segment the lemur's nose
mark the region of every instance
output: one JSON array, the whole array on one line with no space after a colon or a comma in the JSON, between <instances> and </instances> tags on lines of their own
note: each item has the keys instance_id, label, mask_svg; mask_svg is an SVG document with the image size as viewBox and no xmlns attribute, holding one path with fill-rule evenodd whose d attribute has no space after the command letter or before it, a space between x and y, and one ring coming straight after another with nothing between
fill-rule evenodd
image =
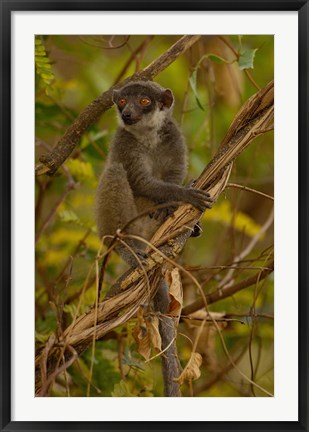
<instances>
[{"instance_id":1,"label":"lemur's nose","mask_svg":"<svg viewBox=\"0 0 309 432\"><path fill-rule=\"evenodd\" d=\"M123 112L122 114L122 118L125 119L131 119L131 113L129 112Z\"/></svg>"}]
</instances>

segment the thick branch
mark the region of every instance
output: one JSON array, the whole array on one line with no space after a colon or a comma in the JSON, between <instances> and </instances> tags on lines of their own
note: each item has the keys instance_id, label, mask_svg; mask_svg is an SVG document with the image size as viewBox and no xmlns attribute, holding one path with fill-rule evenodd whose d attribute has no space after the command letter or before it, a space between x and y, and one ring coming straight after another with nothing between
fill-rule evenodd
<instances>
[{"instance_id":1,"label":"thick branch","mask_svg":"<svg viewBox=\"0 0 309 432\"><path fill-rule=\"evenodd\" d=\"M182 37L163 54L142 70L137 72L133 75L115 85L98 97L84 109L74 122L70 126L66 131L64 135L59 141L56 146L51 152L40 157L40 163L37 164L35 170L37 175L47 174L50 175L54 174L58 169L70 155L80 141L81 137L89 127L97 121L102 114L112 106L112 96L113 90L121 87L130 81L145 80L151 80L157 75L165 69L194 44L201 36L188 35Z\"/></svg>"}]
</instances>

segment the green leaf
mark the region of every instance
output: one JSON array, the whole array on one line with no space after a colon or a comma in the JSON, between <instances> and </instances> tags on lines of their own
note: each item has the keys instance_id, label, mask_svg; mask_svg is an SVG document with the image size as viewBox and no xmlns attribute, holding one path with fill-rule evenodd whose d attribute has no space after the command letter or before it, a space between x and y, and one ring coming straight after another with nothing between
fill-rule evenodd
<instances>
[{"instance_id":1,"label":"green leaf","mask_svg":"<svg viewBox=\"0 0 309 432\"><path fill-rule=\"evenodd\" d=\"M133 357L131 352L129 348L127 347L125 350L125 352L123 358L123 364L130 367L136 368L143 371L145 369L143 363Z\"/></svg>"},{"instance_id":2,"label":"green leaf","mask_svg":"<svg viewBox=\"0 0 309 432\"><path fill-rule=\"evenodd\" d=\"M65 306L64 304L63 310L65 313L70 314L70 316L73 318L74 317L76 313L77 307L75 304L66 304Z\"/></svg>"},{"instance_id":3,"label":"green leaf","mask_svg":"<svg viewBox=\"0 0 309 432\"><path fill-rule=\"evenodd\" d=\"M189 79L189 83L193 92L195 96L198 107L203 111L205 111L205 109L202 104L199 98L197 88L197 72L201 65L203 61L207 58L216 63L227 63L227 64L231 63L231 62L215 54L212 53L202 56L196 65Z\"/></svg>"},{"instance_id":4,"label":"green leaf","mask_svg":"<svg viewBox=\"0 0 309 432\"><path fill-rule=\"evenodd\" d=\"M135 397L136 395L131 392L127 383L123 380L122 380L117 384L116 384L112 393L111 393L113 397Z\"/></svg>"},{"instance_id":5,"label":"green leaf","mask_svg":"<svg viewBox=\"0 0 309 432\"><path fill-rule=\"evenodd\" d=\"M48 340L50 336L49 334L43 334L36 331L35 333L35 337L36 341L40 342L45 344Z\"/></svg>"},{"instance_id":6,"label":"green leaf","mask_svg":"<svg viewBox=\"0 0 309 432\"><path fill-rule=\"evenodd\" d=\"M59 215L60 219L64 222L80 222L80 220L76 214L76 213L71 210L62 210L64 211L59 211Z\"/></svg>"},{"instance_id":7,"label":"green leaf","mask_svg":"<svg viewBox=\"0 0 309 432\"><path fill-rule=\"evenodd\" d=\"M49 83L46 83L46 80L45 82L47 85L45 89L45 92L47 96L51 96L52 94L52 90L49 86Z\"/></svg>"},{"instance_id":8,"label":"green leaf","mask_svg":"<svg viewBox=\"0 0 309 432\"><path fill-rule=\"evenodd\" d=\"M249 69L253 69L254 67L254 60L257 49L249 49L241 51L240 56L238 60L239 68L240 70Z\"/></svg>"},{"instance_id":9,"label":"green leaf","mask_svg":"<svg viewBox=\"0 0 309 432\"><path fill-rule=\"evenodd\" d=\"M41 74L42 78L49 79L47 80L52 80L54 77L54 75L50 72L45 71L47 72L42 72Z\"/></svg>"},{"instance_id":10,"label":"green leaf","mask_svg":"<svg viewBox=\"0 0 309 432\"><path fill-rule=\"evenodd\" d=\"M41 57L36 55L35 57L35 61L37 65L37 66L43 64L49 64L49 59L46 57Z\"/></svg>"},{"instance_id":11,"label":"green leaf","mask_svg":"<svg viewBox=\"0 0 309 432\"><path fill-rule=\"evenodd\" d=\"M73 177L79 181L83 182L87 182L91 185L96 185L96 178L93 169L92 165L88 162L84 162L79 160L80 159L70 159L66 161L66 164L71 173Z\"/></svg>"},{"instance_id":12,"label":"green leaf","mask_svg":"<svg viewBox=\"0 0 309 432\"><path fill-rule=\"evenodd\" d=\"M195 96L197 104L201 110L205 111L205 110L200 101L198 96L197 89L197 69L195 69L192 73L189 79L189 82L192 90Z\"/></svg>"},{"instance_id":13,"label":"green leaf","mask_svg":"<svg viewBox=\"0 0 309 432\"><path fill-rule=\"evenodd\" d=\"M194 70L191 75L189 79L189 82L192 90L195 95L197 94L196 84L197 80L197 70Z\"/></svg>"},{"instance_id":14,"label":"green leaf","mask_svg":"<svg viewBox=\"0 0 309 432\"><path fill-rule=\"evenodd\" d=\"M220 64L220 63L224 63L228 64L231 63L231 62L215 54L208 54L208 58L214 62Z\"/></svg>"},{"instance_id":15,"label":"green leaf","mask_svg":"<svg viewBox=\"0 0 309 432\"><path fill-rule=\"evenodd\" d=\"M36 53L39 52L45 52L45 47L42 45L36 45L35 49Z\"/></svg>"},{"instance_id":16,"label":"green leaf","mask_svg":"<svg viewBox=\"0 0 309 432\"><path fill-rule=\"evenodd\" d=\"M45 71L49 73L51 69L51 65L49 63L45 63L43 64L38 64L37 66L38 70L39 68L41 72L42 70L42 72Z\"/></svg>"}]
</instances>

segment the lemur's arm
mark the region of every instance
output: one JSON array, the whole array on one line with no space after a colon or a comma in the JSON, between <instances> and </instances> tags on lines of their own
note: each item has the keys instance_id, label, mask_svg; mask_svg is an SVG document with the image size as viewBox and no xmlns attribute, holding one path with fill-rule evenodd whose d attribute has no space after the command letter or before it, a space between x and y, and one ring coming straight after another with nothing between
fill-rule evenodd
<instances>
[{"instance_id":1,"label":"lemur's arm","mask_svg":"<svg viewBox=\"0 0 309 432\"><path fill-rule=\"evenodd\" d=\"M211 202L210 195L206 192L191 188L192 187L186 188L177 184L155 178L147 167L147 164L140 155L136 154L132 158L126 165L127 176L134 195L147 198L157 203L166 203L174 201L189 203L201 211L211 207Z\"/></svg>"}]
</instances>

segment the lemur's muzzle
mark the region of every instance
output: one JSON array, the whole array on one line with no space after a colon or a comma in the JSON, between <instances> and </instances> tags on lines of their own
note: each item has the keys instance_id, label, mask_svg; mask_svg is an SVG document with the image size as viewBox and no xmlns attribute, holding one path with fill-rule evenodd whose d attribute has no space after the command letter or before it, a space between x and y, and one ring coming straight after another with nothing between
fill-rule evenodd
<instances>
[{"instance_id":1,"label":"lemur's muzzle","mask_svg":"<svg viewBox=\"0 0 309 432\"><path fill-rule=\"evenodd\" d=\"M125 124L130 125L137 123L140 119L140 117L137 117L133 115L129 112L123 112L121 117Z\"/></svg>"}]
</instances>

